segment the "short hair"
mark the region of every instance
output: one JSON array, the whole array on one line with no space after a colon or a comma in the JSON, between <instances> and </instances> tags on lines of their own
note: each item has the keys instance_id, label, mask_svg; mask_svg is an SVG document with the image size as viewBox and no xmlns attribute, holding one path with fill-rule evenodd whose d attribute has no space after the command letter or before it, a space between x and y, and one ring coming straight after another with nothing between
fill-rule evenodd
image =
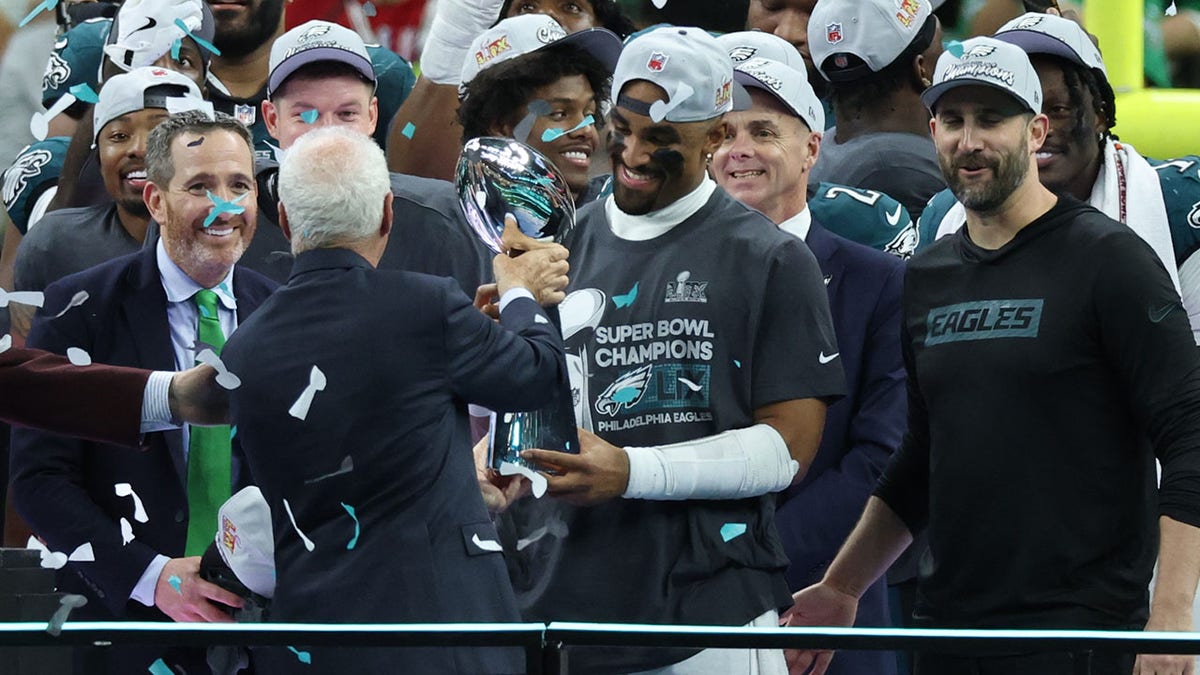
<instances>
[{"instance_id":1,"label":"short hair","mask_svg":"<svg viewBox=\"0 0 1200 675\"><path fill-rule=\"evenodd\" d=\"M1083 117L1084 107L1083 92L1085 88L1091 95L1093 112L1099 117L1103 116L1106 121L1106 128L1097 140L1102 154L1107 138L1118 139L1112 130L1116 123L1115 96L1113 89L1105 77L1096 70L1055 55L1040 53L1030 54L1032 60L1044 59L1060 67L1062 71L1070 102L1076 110L1076 117L1069 135L1083 135ZM1087 135L1091 135L1091 130L1087 129Z\"/></svg>"},{"instance_id":2,"label":"short hair","mask_svg":"<svg viewBox=\"0 0 1200 675\"><path fill-rule=\"evenodd\" d=\"M384 214L384 197L390 190L390 177L384 152L370 137L346 128L334 126L317 129L301 136L287 152L278 172L278 194L287 215L293 254L317 248L328 248L365 239L377 232Z\"/></svg>"},{"instance_id":3,"label":"short hair","mask_svg":"<svg viewBox=\"0 0 1200 675\"><path fill-rule=\"evenodd\" d=\"M844 81L832 80L827 83L835 111L839 114L849 114L856 110L875 107L913 80L912 69L913 59L928 49L936 32L936 16L930 15L912 42L889 64L880 70L852 80ZM855 55L828 56L824 64L819 64L822 69L830 68L834 58L844 58L848 62L844 67L865 66L865 62Z\"/></svg>"},{"instance_id":4,"label":"short hair","mask_svg":"<svg viewBox=\"0 0 1200 675\"><path fill-rule=\"evenodd\" d=\"M357 69L343 62L326 60L316 62L302 66L287 77L269 96L269 100L276 101L287 96L287 89L294 80L303 80L326 79L345 76L351 77L360 81L374 94L375 84L365 79Z\"/></svg>"},{"instance_id":5,"label":"short hair","mask_svg":"<svg viewBox=\"0 0 1200 675\"><path fill-rule=\"evenodd\" d=\"M241 138L246 143L251 159L254 154L254 144L253 139L247 127L228 114L215 112L211 118L206 111L190 110L170 116L156 127L148 137L145 157L145 161L148 180L161 187L167 186L174 177L175 171L171 149L172 142L183 133L201 133L217 130L230 132Z\"/></svg>"},{"instance_id":6,"label":"short hair","mask_svg":"<svg viewBox=\"0 0 1200 675\"><path fill-rule=\"evenodd\" d=\"M615 33L623 39L627 37L636 31L636 27L632 21L623 11L616 0L590 0L598 26L605 28ZM506 17L514 0L505 0L498 15L498 21Z\"/></svg>"},{"instance_id":7,"label":"short hair","mask_svg":"<svg viewBox=\"0 0 1200 675\"><path fill-rule=\"evenodd\" d=\"M597 110L596 123L601 124L599 112L608 95L611 72L597 59L578 47L570 45L548 47L486 68L464 85L458 116L463 128L463 143L472 138L490 135L493 128L501 126L516 126L525 115L525 109L532 99L534 90L554 83L565 77L583 75L593 90Z\"/></svg>"}]
</instances>

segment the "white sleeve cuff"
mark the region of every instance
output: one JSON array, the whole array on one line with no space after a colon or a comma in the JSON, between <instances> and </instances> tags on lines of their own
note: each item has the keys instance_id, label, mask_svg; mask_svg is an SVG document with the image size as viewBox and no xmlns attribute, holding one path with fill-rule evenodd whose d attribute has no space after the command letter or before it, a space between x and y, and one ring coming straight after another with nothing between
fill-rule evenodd
<instances>
[{"instance_id":1,"label":"white sleeve cuff","mask_svg":"<svg viewBox=\"0 0 1200 675\"><path fill-rule=\"evenodd\" d=\"M499 310L501 314L510 302L522 297L537 301L536 300L530 290L523 287L514 287L506 291L501 297L499 303Z\"/></svg>"},{"instance_id":2,"label":"white sleeve cuff","mask_svg":"<svg viewBox=\"0 0 1200 675\"><path fill-rule=\"evenodd\" d=\"M169 371L153 371L150 376L143 393L143 397L140 430L142 434L176 428L180 426L172 420L169 402L169 388L174 373Z\"/></svg>"},{"instance_id":3,"label":"white sleeve cuff","mask_svg":"<svg viewBox=\"0 0 1200 675\"><path fill-rule=\"evenodd\" d=\"M130 598L148 607L155 607L155 594L158 580L169 558L159 553L151 562L141 576L131 593Z\"/></svg>"}]
</instances>

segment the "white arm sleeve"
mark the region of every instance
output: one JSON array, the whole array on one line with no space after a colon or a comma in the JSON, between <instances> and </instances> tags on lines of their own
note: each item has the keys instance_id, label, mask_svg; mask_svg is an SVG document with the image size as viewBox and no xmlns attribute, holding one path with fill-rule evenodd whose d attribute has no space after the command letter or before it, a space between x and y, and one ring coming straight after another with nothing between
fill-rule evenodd
<instances>
[{"instance_id":1,"label":"white arm sleeve","mask_svg":"<svg viewBox=\"0 0 1200 675\"><path fill-rule=\"evenodd\" d=\"M789 485L799 468L799 463L792 459L785 441L774 428L766 424L756 425L690 441L662 446L624 448L629 458L630 472L628 485L623 498L662 500L709 499L735 499L752 497L784 489Z\"/></svg>"},{"instance_id":2,"label":"white arm sleeve","mask_svg":"<svg viewBox=\"0 0 1200 675\"><path fill-rule=\"evenodd\" d=\"M472 41L494 23L498 17L503 0L439 0L420 59L421 75L437 84L458 85L463 64Z\"/></svg>"}]
</instances>

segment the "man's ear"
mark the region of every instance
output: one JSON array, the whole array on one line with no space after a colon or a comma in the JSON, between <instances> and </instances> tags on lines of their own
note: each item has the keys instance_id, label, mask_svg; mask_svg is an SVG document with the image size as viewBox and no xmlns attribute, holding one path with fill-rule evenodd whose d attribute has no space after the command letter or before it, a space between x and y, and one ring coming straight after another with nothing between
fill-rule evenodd
<instances>
[{"instance_id":1,"label":"man's ear","mask_svg":"<svg viewBox=\"0 0 1200 675\"><path fill-rule=\"evenodd\" d=\"M292 236L286 209L282 201L277 203L278 217L278 224L281 231L286 238L291 242Z\"/></svg>"},{"instance_id":2,"label":"man's ear","mask_svg":"<svg viewBox=\"0 0 1200 675\"><path fill-rule=\"evenodd\" d=\"M268 99L264 99L261 104L261 108L263 120L269 135L273 138L279 140L279 111L273 102Z\"/></svg>"},{"instance_id":3,"label":"man's ear","mask_svg":"<svg viewBox=\"0 0 1200 675\"><path fill-rule=\"evenodd\" d=\"M1037 152L1042 146L1048 135L1049 125L1048 116L1040 113L1036 115L1030 120L1029 131L1030 140L1029 144L1031 153Z\"/></svg>"},{"instance_id":4,"label":"man's ear","mask_svg":"<svg viewBox=\"0 0 1200 675\"><path fill-rule=\"evenodd\" d=\"M728 124L721 120L707 131L704 146L704 153L706 156L711 155L717 151L724 142L727 132Z\"/></svg>"},{"instance_id":5,"label":"man's ear","mask_svg":"<svg viewBox=\"0 0 1200 675\"><path fill-rule=\"evenodd\" d=\"M393 209L393 202L394 198L393 194L390 190L385 194L384 202L383 216L379 232L381 237L386 237L392 232L394 214Z\"/></svg>"},{"instance_id":6,"label":"man's ear","mask_svg":"<svg viewBox=\"0 0 1200 675\"><path fill-rule=\"evenodd\" d=\"M368 118L370 122L370 129L367 135L373 135L377 127L379 113L377 97L372 96L368 111Z\"/></svg>"},{"instance_id":7,"label":"man's ear","mask_svg":"<svg viewBox=\"0 0 1200 675\"><path fill-rule=\"evenodd\" d=\"M149 181L144 185L143 192L143 200L152 218L162 227L165 219L165 210L162 193L159 187L154 183Z\"/></svg>"}]
</instances>

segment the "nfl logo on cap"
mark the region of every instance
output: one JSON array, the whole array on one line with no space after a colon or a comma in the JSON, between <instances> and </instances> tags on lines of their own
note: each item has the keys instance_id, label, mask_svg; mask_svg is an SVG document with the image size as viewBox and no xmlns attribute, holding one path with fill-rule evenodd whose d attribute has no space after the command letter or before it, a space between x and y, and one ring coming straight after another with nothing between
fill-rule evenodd
<instances>
[{"instance_id":1,"label":"nfl logo on cap","mask_svg":"<svg viewBox=\"0 0 1200 675\"><path fill-rule=\"evenodd\" d=\"M834 22L827 25L826 30L826 39L829 44L839 44L844 38L841 22Z\"/></svg>"},{"instance_id":2,"label":"nfl logo on cap","mask_svg":"<svg viewBox=\"0 0 1200 675\"><path fill-rule=\"evenodd\" d=\"M651 55L647 63L647 68L651 71L656 72L660 72L664 69L669 57L665 54L656 50Z\"/></svg>"}]
</instances>

